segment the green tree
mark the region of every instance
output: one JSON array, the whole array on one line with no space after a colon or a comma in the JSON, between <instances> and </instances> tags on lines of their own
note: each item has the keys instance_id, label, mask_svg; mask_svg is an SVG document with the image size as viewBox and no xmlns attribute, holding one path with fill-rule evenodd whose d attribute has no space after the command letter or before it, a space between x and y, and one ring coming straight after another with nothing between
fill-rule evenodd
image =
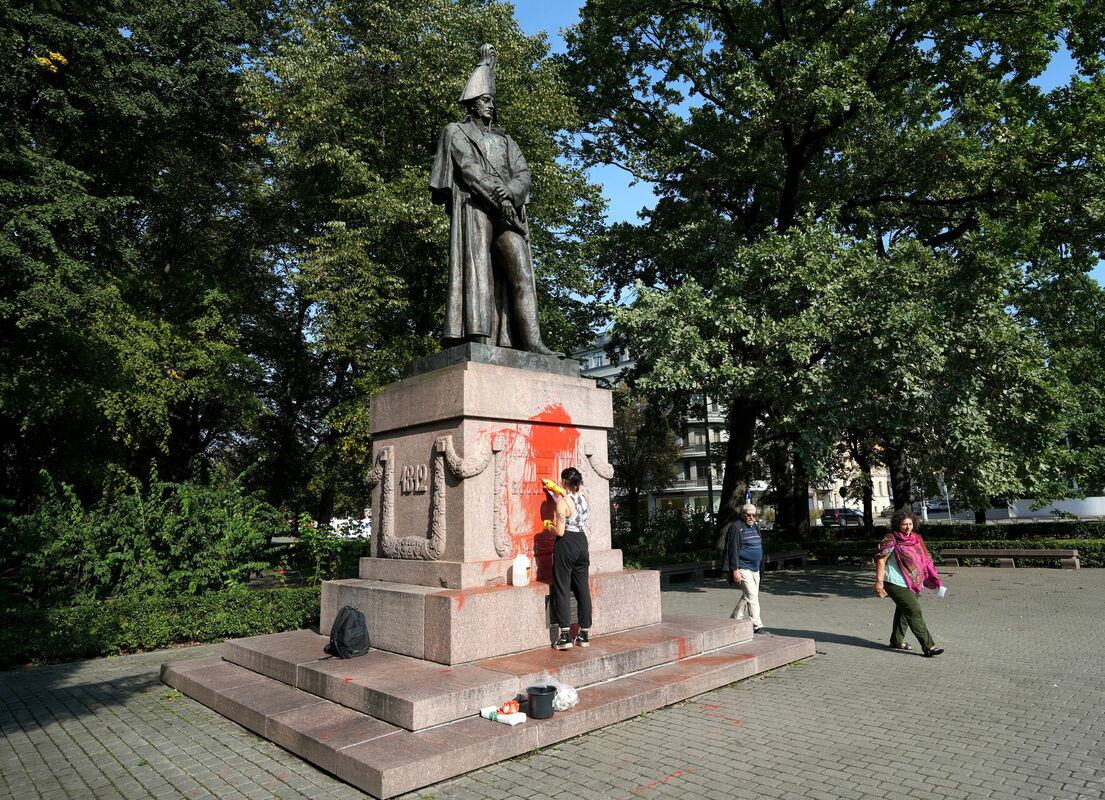
<instances>
[{"instance_id":1,"label":"green tree","mask_svg":"<svg viewBox=\"0 0 1105 800\"><path fill-rule=\"evenodd\" d=\"M636 396L625 386L614 389L614 426L609 435L609 456L614 469L612 484L624 500L633 530L639 527L640 500L651 493L660 491L672 485L681 451L674 432L659 409L642 397Z\"/></svg>"},{"instance_id":2,"label":"green tree","mask_svg":"<svg viewBox=\"0 0 1105 800\"><path fill-rule=\"evenodd\" d=\"M963 239L954 256L916 249L907 263L896 267L893 258L879 259L876 278L856 301L851 329L836 341L828 360L832 390L822 397L819 417L843 431L856 464L878 459L888 464L896 508L908 508L915 492L936 493L936 475L943 473L956 496L982 513L993 496L1020 496L1049 477L1060 457L1056 447L1061 437L1063 384L1049 368L1040 337L1008 311L1021 277L1005 257L991 253L992 240L981 233Z\"/></svg>"},{"instance_id":3,"label":"green tree","mask_svg":"<svg viewBox=\"0 0 1105 800\"><path fill-rule=\"evenodd\" d=\"M259 447L272 454L270 464L306 477L305 483L287 487L280 502L302 503L305 496L319 497L311 512L326 519L336 505L363 503L362 475L370 452L369 398L399 376L406 361L436 350L443 314L448 257L448 219L431 201L427 183L439 132L446 123L461 118L457 100L482 42L494 42L499 54L498 118L522 147L534 176L533 239L543 329L550 344L566 351L582 344L589 335L596 311L581 299L597 291L588 266L588 233L598 225L598 191L586 183L580 171L560 161L560 132L576 125L575 111L543 39L522 35L507 4L451 0L323 3L306 0L280 0L273 5L274 37L257 54L248 76L255 134L272 148L271 178L282 236L269 253L288 277L287 315L295 324L283 351L297 353L295 363L276 373L270 403L283 404ZM302 415L293 425L291 407Z\"/></svg>"},{"instance_id":4,"label":"green tree","mask_svg":"<svg viewBox=\"0 0 1105 800\"><path fill-rule=\"evenodd\" d=\"M1052 274L1039 274L1028 284L1019 304L1019 311L1029 325L1038 331L1045 344L1049 379L1063 394L1063 419L1059 438L1064 457L1048 482L1038 485L1033 496L1040 500L1056 499L1073 493L1099 495L1105 492L1105 290L1090 277L1078 271L1055 270Z\"/></svg>"},{"instance_id":5,"label":"green tree","mask_svg":"<svg viewBox=\"0 0 1105 800\"><path fill-rule=\"evenodd\" d=\"M0 68L0 100L7 112L0 123L0 340L0 458L4 493L28 505L39 468L92 497L111 478L148 474L151 460L168 480L190 479L194 463L241 436L258 410L253 391L257 371L241 346L243 321L263 314L256 301L265 277L256 258L265 226L255 212L260 184L256 147L249 141L248 117L239 100L241 49L254 32L248 15L215 0L184 0L172 3L92 2L46 8L32 3L5 4L0 13L0 33L9 56Z\"/></svg>"},{"instance_id":6,"label":"green tree","mask_svg":"<svg viewBox=\"0 0 1105 800\"><path fill-rule=\"evenodd\" d=\"M621 225L609 231L600 265L614 284L639 284L638 301L617 316L653 392L703 385L730 402L730 432L723 500L748 483L758 421L784 442L795 494L824 466L852 416L845 400L883 409L857 419L881 446L896 476L896 500L908 502L911 465L932 464L926 448L944 447L943 460L962 471L1009 461L1021 481L1041 471L1025 464L1026 448L995 448L1001 417L990 415L1022 373L1038 386L1039 351L1011 318L1024 266L1066 247L1072 269L1087 269L1100 252L1102 63L1100 58L1105 11L1057 0L1010 12L1007 4L978 0L952 6L935 2L724 2L674 5L653 0L591 0L569 40L568 68L586 125L578 152L588 161L616 163L657 186L661 198L641 226ZM1045 93L1033 83L1062 41L1073 52L1081 72L1067 86ZM865 368L864 340L882 336L873 370L889 370L898 380L851 382L842 394L841 374ZM1005 363L988 362L977 346L996 342ZM937 293L913 296L932 285L932 269L945 278ZM933 313L914 318L940 296L951 298ZM878 308L861 307L865 297L886 299ZM953 374L968 384L941 386ZM1013 484L1006 476L985 485Z\"/></svg>"}]
</instances>

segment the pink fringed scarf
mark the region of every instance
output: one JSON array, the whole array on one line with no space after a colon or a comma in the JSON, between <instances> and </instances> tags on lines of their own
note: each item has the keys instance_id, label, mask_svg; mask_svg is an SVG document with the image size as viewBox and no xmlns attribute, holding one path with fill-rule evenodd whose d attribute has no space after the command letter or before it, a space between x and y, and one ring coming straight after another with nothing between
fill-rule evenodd
<instances>
[{"instance_id":1,"label":"pink fringed scarf","mask_svg":"<svg viewBox=\"0 0 1105 800\"><path fill-rule=\"evenodd\" d=\"M914 532L907 533L891 532L884 537L877 549L876 558L881 558L890 553L894 554L897 565L911 591L919 595L924 587L935 590L943 585L922 537Z\"/></svg>"}]
</instances>

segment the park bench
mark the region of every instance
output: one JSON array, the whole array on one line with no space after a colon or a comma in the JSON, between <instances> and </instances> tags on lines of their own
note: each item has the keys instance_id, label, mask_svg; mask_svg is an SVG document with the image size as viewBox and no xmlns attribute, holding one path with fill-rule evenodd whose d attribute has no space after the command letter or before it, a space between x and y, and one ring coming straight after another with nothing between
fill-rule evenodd
<instances>
[{"instance_id":1,"label":"park bench","mask_svg":"<svg viewBox=\"0 0 1105 800\"><path fill-rule=\"evenodd\" d=\"M1037 559L1058 558L1063 568L1080 569L1080 563L1077 550L989 549L945 549L940 551L940 556L945 566L960 567L960 559L967 558L996 558L1000 567L1012 568L1016 566L1015 561L1022 559Z\"/></svg>"},{"instance_id":2,"label":"park bench","mask_svg":"<svg viewBox=\"0 0 1105 800\"><path fill-rule=\"evenodd\" d=\"M700 580L704 578L707 571L716 571L720 569L720 560L711 560L713 561L693 562L658 566L653 568L660 572L660 588L670 587L672 576L689 576L689 580Z\"/></svg>"},{"instance_id":3,"label":"park bench","mask_svg":"<svg viewBox=\"0 0 1105 800\"><path fill-rule=\"evenodd\" d=\"M661 588L669 587L673 576L689 576L689 580L700 580L704 578L707 572L716 572L721 570L721 559L716 559L711 561L693 562L658 566L653 568L660 572L660 582ZM802 550L789 550L769 553L765 553L763 562L765 570L770 564L775 564L778 569L784 569L788 562L798 561L801 567L805 568L809 554Z\"/></svg>"},{"instance_id":4,"label":"park bench","mask_svg":"<svg viewBox=\"0 0 1105 800\"><path fill-rule=\"evenodd\" d=\"M809 554L806 550L789 550L787 551L779 551L771 553L765 553L764 560L764 568L766 569L769 564L775 564L777 569L786 569L787 562L798 561L798 566L802 568L806 568Z\"/></svg>"}]
</instances>

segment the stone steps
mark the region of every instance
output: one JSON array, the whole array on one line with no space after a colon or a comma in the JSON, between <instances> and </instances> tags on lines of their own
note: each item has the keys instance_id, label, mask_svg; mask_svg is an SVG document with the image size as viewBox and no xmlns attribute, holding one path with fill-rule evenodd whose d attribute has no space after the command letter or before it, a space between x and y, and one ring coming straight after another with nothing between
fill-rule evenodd
<instances>
[{"instance_id":1,"label":"stone steps","mask_svg":"<svg viewBox=\"0 0 1105 800\"><path fill-rule=\"evenodd\" d=\"M590 648L558 652L547 648L455 667L375 651L353 660L318 659L324 639L306 630L228 643L225 657L164 665L162 680L210 708L378 798L390 797L605 726L814 654L813 640L768 635L749 638L747 623L692 617L668 617L660 624L595 639ZM478 707L498 704L521 693L546 669L580 690L580 702L575 708L513 727L476 717ZM399 675L389 683L386 675L394 667ZM305 689L326 691L330 699Z\"/></svg>"},{"instance_id":2,"label":"stone steps","mask_svg":"<svg viewBox=\"0 0 1105 800\"><path fill-rule=\"evenodd\" d=\"M465 717L480 707L500 704L511 697L525 699L525 689L551 668L568 685L582 687L752 638L750 622L676 616L659 624L594 638L590 647L558 653L545 648L449 667L440 664L374 649L359 658L344 660L325 655L323 649L329 638L304 630L227 641L222 651L225 660L304 691L409 730L418 730Z\"/></svg>"}]
</instances>

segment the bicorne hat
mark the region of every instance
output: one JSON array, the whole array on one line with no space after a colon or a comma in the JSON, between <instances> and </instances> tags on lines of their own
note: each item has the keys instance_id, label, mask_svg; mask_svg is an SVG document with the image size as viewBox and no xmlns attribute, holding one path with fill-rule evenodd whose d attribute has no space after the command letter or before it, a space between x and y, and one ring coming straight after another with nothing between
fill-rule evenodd
<instances>
[{"instance_id":1,"label":"bicorne hat","mask_svg":"<svg viewBox=\"0 0 1105 800\"><path fill-rule=\"evenodd\" d=\"M465 103L484 95L495 96L495 71L497 57L494 48L491 44L484 44L480 49L480 60L472 72L460 97L460 102Z\"/></svg>"}]
</instances>

